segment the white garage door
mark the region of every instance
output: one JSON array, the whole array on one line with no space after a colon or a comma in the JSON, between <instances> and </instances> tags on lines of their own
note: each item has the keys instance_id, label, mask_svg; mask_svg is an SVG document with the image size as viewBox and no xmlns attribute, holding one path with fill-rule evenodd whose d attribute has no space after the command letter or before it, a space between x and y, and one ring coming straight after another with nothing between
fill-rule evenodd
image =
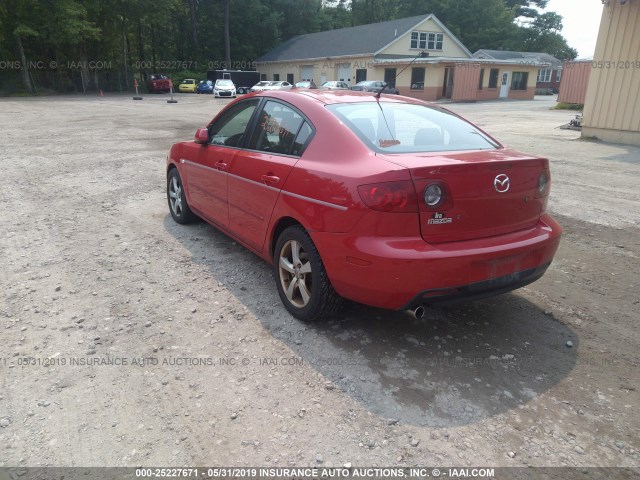
<instances>
[{"instance_id":1,"label":"white garage door","mask_svg":"<svg viewBox=\"0 0 640 480\"><path fill-rule=\"evenodd\" d=\"M350 70L350 63L343 63L338 66L338 78L337 80L341 81L350 82L350 75L351 77Z\"/></svg>"},{"instance_id":2,"label":"white garage door","mask_svg":"<svg viewBox=\"0 0 640 480\"><path fill-rule=\"evenodd\" d=\"M301 67L301 80L313 80L313 65L304 65L302 66Z\"/></svg>"}]
</instances>

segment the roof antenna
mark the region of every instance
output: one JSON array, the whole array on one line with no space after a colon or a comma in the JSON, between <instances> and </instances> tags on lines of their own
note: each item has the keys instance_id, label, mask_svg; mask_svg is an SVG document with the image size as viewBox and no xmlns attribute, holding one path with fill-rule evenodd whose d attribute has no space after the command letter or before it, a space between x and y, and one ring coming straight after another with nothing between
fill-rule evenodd
<instances>
[{"instance_id":1,"label":"roof antenna","mask_svg":"<svg viewBox=\"0 0 640 480\"><path fill-rule=\"evenodd\" d=\"M405 66L397 75L396 73L395 79L397 79L401 73L405 70L411 65L419 58L424 58L428 57L428 52L424 51L420 51L417 56L412 59L410 63ZM381 95L383 91L389 85L386 81L385 84L377 94L376 92L375 98L379 101Z\"/></svg>"}]
</instances>

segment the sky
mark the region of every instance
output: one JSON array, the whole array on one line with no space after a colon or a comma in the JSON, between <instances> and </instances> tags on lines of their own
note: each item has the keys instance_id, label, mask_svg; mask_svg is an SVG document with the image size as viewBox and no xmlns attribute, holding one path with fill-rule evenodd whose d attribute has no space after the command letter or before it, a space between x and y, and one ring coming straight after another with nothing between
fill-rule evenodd
<instances>
[{"instance_id":1,"label":"sky","mask_svg":"<svg viewBox=\"0 0 640 480\"><path fill-rule=\"evenodd\" d=\"M578 58L592 58L594 53L603 7L601 0L550 0L545 11L554 11L563 17L563 27L562 35L567 39L569 46L578 50Z\"/></svg>"}]
</instances>

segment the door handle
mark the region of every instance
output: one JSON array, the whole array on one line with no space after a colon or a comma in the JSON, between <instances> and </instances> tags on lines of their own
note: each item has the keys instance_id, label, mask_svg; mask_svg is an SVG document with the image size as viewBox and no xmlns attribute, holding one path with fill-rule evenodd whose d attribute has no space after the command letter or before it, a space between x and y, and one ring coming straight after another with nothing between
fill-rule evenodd
<instances>
[{"instance_id":1,"label":"door handle","mask_svg":"<svg viewBox=\"0 0 640 480\"><path fill-rule=\"evenodd\" d=\"M261 177L264 182L267 183L276 184L280 181L280 177L272 175L262 175Z\"/></svg>"},{"instance_id":2,"label":"door handle","mask_svg":"<svg viewBox=\"0 0 640 480\"><path fill-rule=\"evenodd\" d=\"M215 164L215 168L222 171L226 171L228 167L228 165L222 161L219 161Z\"/></svg>"}]
</instances>

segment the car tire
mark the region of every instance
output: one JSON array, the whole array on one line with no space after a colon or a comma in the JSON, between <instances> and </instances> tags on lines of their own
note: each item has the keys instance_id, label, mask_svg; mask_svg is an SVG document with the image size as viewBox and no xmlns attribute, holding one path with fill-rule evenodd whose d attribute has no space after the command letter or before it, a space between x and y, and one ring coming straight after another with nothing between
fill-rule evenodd
<instances>
[{"instance_id":1,"label":"car tire","mask_svg":"<svg viewBox=\"0 0 640 480\"><path fill-rule=\"evenodd\" d=\"M181 178L177 168L172 168L167 175L167 197L169 208L171 215L176 222L180 224L188 224L198 220L198 218L191 210L188 205Z\"/></svg>"},{"instance_id":2,"label":"car tire","mask_svg":"<svg viewBox=\"0 0 640 480\"><path fill-rule=\"evenodd\" d=\"M297 225L285 229L280 235L276 243L273 262L278 292L285 307L294 317L306 321L318 320L327 316L334 312L339 308L342 299L335 291L329 279L318 251L308 233L301 226Z\"/></svg>"}]
</instances>

